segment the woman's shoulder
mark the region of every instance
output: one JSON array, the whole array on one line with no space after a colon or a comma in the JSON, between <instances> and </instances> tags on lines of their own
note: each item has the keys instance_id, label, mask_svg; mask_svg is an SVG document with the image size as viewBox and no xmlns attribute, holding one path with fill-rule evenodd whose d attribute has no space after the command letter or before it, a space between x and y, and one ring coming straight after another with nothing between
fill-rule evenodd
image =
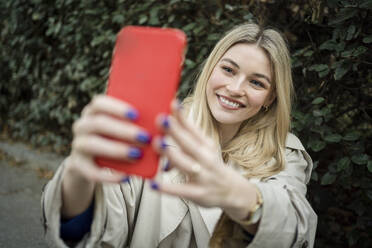
<instances>
[{"instance_id":1,"label":"woman's shoulder","mask_svg":"<svg viewBox=\"0 0 372 248\"><path fill-rule=\"evenodd\" d=\"M298 137L292 133L288 133L287 135L286 142L286 147L289 148L299 150L305 151L305 149Z\"/></svg>"}]
</instances>

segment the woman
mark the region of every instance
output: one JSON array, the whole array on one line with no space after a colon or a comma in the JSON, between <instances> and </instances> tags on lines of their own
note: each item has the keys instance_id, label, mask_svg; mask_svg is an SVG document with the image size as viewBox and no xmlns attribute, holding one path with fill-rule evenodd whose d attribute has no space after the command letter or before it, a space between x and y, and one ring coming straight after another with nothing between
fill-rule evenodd
<instances>
[{"instance_id":1,"label":"woman","mask_svg":"<svg viewBox=\"0 0 372 248\"><path fill-rule=\"evenodd\" d=\"M292 86L290 59L285 41L279 33L271 29L264 30L254 24L247 24L236 27L224 36L216 45L205 64L192 95L184 101L182 110L177 104L173 104L171 116L159 116L158 123L166 136L154 138L153 146L164 158L171 170L158 176L152 183L133 176L130 180L122 174L97 167L93 159L96 155L132 161L140 158L140 149L102 138L101 134L113 136L133 142L140 147L149 143L150 137L146 132L131 121L138 116L133 106L106 96L98 96L84 109L81 118L73 125L74 137L71 155L66 159L44 191L42 201L46 231L53 244L64 248L64 240L75 239L80 247L208 247L313 247L317 218L305 197L306 185L310 177L312 162L299 140L289 132ZM83 229L76 238L67 234L71 229L71 225ZM123 112L127 121L123 124L115 118L123 118Z\"/></svg>"}]
</instances>

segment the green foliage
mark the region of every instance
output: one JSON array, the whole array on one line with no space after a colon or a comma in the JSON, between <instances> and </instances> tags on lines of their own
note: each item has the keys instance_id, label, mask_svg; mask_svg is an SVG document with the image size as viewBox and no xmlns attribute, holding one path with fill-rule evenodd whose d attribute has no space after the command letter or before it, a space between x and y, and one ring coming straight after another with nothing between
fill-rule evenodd
<instances>
[{"instance_id":1,"label":"green foliage","mask_svg":"<svg viewBox=\"0 0 372 248\"><path fill-rule=\"evenodd\" d=\"M308 194L312 204L319 217L316 247L370 247L371 242L372 216L370 209L372 202L372 160L371 156L372 78L372 33L372 0L352 0L252 1L203 1L189 0L145 1L123 0L88 1L57 0L52 2L43 0L0 1L0 45L1 65L0 104L1 130L11 132L13 137L27 140L34 144L53 145L55 149L66 152L71 139L71 123L78 118L81 110L95 94L103 92L108 75L116 33L125 25L146 25L179 28L187 34L189 44L179 92L179 98L185 97L193 87L197 73L213 46L225 31L236 25L253 19L265 25L274 26L283 31L289 42L292 54L293 76L298 97L293 112L292 129L300 138L314 160L314 168Z\"/></svg>"}]
</instances>

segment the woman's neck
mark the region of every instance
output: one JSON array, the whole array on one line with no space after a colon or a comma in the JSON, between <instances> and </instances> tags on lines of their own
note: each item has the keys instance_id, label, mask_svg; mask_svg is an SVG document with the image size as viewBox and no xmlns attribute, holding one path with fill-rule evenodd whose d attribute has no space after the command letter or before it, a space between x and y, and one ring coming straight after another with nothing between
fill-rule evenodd
<instances>
[{"instance_id":1,"label":"woman's neck","mask_svg":"<svg viewBox=\"0 0 372 248\"><path fill-rule=\"evenodd\" d=\"M218 125L219 131L219 133L221 141L221 145L224 146L235 136L239 129L240 125L241 124L220 124Z\"/></svg>"}]
</instances>

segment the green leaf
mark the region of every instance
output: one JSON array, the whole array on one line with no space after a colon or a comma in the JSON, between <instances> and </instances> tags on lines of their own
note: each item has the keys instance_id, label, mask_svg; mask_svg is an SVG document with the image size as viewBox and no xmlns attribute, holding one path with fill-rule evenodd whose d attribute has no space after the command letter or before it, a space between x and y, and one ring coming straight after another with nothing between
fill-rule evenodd
<instances>
[{"instance_id":1,"label":"green leaf","mask_svg":"<svg viewBox=\"0 0 372 248\"><path fill-rule=\"evenodd\" d=\"M344 157L338 161L337 166L337 170L340 171L344 171L348 169L349 169L350 164L351 160L347 157Z\"/></svg>"},{"instance_id":2,"label":"green leaf","mask_svg":"<svg viewBox=\"0 0 372 248\"><path fill-rule=\"evenodd\" d=\"M252 20L254 16L250 13L249 13L243 16L244 21L245 20L248 21Z\"/></svg>"},{"instance_id":3,"label":"green leaf","mask_svg":"<svg viewBox=\"0 0 372 248\"><path fill-rule=\"evenodd\" d=\"M313 170L314 170L318 167L319 163L319 160L315 161L314 160L313 166Z\"/></svg>"},{"instance_id":4,"label":"green leaf","mask_svg":"<svg viewBox=\"0 0 372 248\"><path fill-rule=\"evenodd\" d=\"M342 63L341 65L336 68L334 75L335 80L339 80L340 79L349 71L351 67L350 64Z\"/></svg>"},{"instance_id":5,"label":"green leaf","mask_svg":"<svg viewBox=\"0 0 372 248\"><path fill-rule=\"evenodd\" d=\"M362 165L367 163L368 161L368 155L366 154L358 154L360 155L356 155L352 156L352 162L356 163L354 164Z\"/></svg>"},{"instance_id":6,"label":"green leaf","mask_svg":"<svg viewBox=\"0 0 372 248\"><path fill-rule=\"evenodd\" d=\"M174 15L170 15L168 19L168 23L172 23L175 19L176 16L173 14Z\"/></svg>"},{"instance_id":7,"label":"green leaf","mask_svg":"<svg viewBox=\"0 0 372 248\"><path fill-rule=\"evenodd\" d=\"M209 34L207 38L207 39L211 41L215 41L219 39L220 35L221 34L215 34L217 33L213 34Z\"/></svg>"},{"instance_id":8,"label":"green leaf","mask_svg":"<svg viewBox=\"0 0 372 248\"><path fill-rule=\"evenodd\" d=\"M311 149L315 152L318 152L324 149L326 145L326 143L322 141L318 140L313 140L311 141L310 141L309 145Z\"/></svg>"},{"instance_id":9,"label":"green leaf","mask_svg":"<svg viewBox=\"0 0 372 248\"><path fill-rule=\"evenodd\" d=\"M318 126L320 126L323 122L323 118L321 117L317 117L319 118L315 118L314 123Z\"/></svg>"},{"instance_id":10,"label":"green leaf","mask_svg":"<svg viewBox=\"0 0 372 248\"><path fill-rule=\"evenodd\" d=\"M115 14L112 19L113 23L123 24L121 23L123 23L125 19L123 14Z\"/></svg>"},{"instance_id":11,"label":"green leaf","mask_svg":"<svg viewBox=\"0 0 372 248\"><path fill-rule=\"evenodd\" d=\"M150 15L149 24L152 25L156 25L160 24L159 18L158 16L159 8L152 8L150 11Z\"/></svg>"},{"instance_id":12,"label":"green leaf","mask_svg":"<svg viewBox=\"0 0 372 248\"><path fill-rule=\"evenodd\" d=\"M190 23L188 24L182 28L185 32L192 30L197 24L198 23Z\"/></svg>"},{"instance_id":13,"label":"green leaf","mask_svg":"<svg viewBox=\"0 0 372 248\"><path fill-rule=\"evenodd\" d=\"M339 142L341 140L342 136L338 134L331 134L326 136L325 135L324 140L328 142L335 143Z\"/></svg>"},{"instance_id":14,"label":"green leaf","mask_svg":"<svg viewBox=\"0 0 372 248\"><path fill-rule=\"evenodd\" d=\"M353 55L354 57L358 57L359 55L364 54L367 50L368 52L368 48L367 48L363 46L359 46L358 48L353 51Z\"/></svg>"},{"instance_id":15,"label":"green leaf","mask_svg":"<svg viewBox=\"0 0 372 248\"><path fill-rule=\"evenodd\" d=\"M343 51L341 54L342 57L347 57L345 58L350 57L351 57L353 53L354 50L345 50L347 51Z\"/></svg>"},{"instance_id":16,"label":"green leaf","mask_svg":"<svg viewBox=\"0 0 372 248\"><path fill-rule=\"evenodd\" d=\"M139 24L144 24L148 19L149 18L145 15L141 15L139 20Z\"/></svg>"},{"instance_id":17,"label":"green leaf","mask_svg":"<svg viewBox=\"0 0 372 248\"><path fill-rule=\"evenodd\" d=\"M324 76L328 75L328 74L330 70L328 69L325 70L320 72L318 72L318 74L319 78L323 78Z\"/></svg>"},{"instance_id":18,"label":"green leaf","mask_svg":"<svg viewBox=\"0 0 372 248\"><path fill-rule=\"evenodd\" d=\"M189 59L186 59L185 61L185 65L191 68L195 67L196 63Z\"/></svg>"},{"instance_id":19,"label":"green leaf","mask_svg":"<svg viewBox=\"0 0 372 248\"><path fill-rule=\"evenodd\" d=\"M330 173L330 172L326 172L328 173L324 174L321 180L321 185L329 185L335 182L336 178L336 175Z\"/></svg>"},{"instance_id":20,"label":"green leaf","mask_svg":"<svg viewBox=\"0 0 372 248\"><path fill-rule=\"evenodd\" d=\"M319 48L321 50L337 50L338 43L336 41L332 40L327 40L327 41L321 44Z\"/></svg>"},{"instance_id":21,"label":"green leaf","mask_svg":"<svg viewBox=\"0 0 372 248\"><path fill-rule=\"evenodd\" d=\"M314 53L314 51L310 50L308 52L307 50L304 54L305 57L309 57L313 55Z\"/></svg>"},{"instance_id":22,"label":"green leaf","mask_svg":"<svg viewBox=\"0 0 372 248\"><path fill-rule=\"evenodd\" d=\"M324 102L325 99L322 97L319 97L315 98L312 102L312 104L316 105L321 103Z\"/></svg>"},{"instance_id":23,"label":"green leaf","mask_svg":"<svg viewBox=\"0 0 372 248\"><path fill-rule=\"evenodd\" d=\"M313 171L311 175L311 179L315 181L318 181L318 173L314 171Z\"/></svg>"},{"instance_id":24,"label":"green leaf","mask_svg":"<svg viewBox=\"0 0 372 248\"><path fill-rule=\"evenodd\" d=\"M350 40L352 39L354 34L356 30L356 27L354 25L350 25L347 31L347 35L346 40Z\"/></svg>"},{"instance_id":25,"label":"green leaf","mask_svg":"<svg viewBox=\"0 0 372 248\"><path fill-rule=\"evenodd\" d=\"M372 161L370 161L372 160L368 161L367 166L368 171L372 173Z\"/></svg>"},{"instance_id":26,"label":"green leaf","mask_svg":"<svg viewBox=\"0 0 372 248\"><path fill-rule=\"evenodd\" d=\"M345 8L341 9L341 11L337 14L336 18L330 21L329 24L330 25L332 26L333 25L339 24L344 21L349 19L356 15L358 13L358 9L348 7L350 8Z\"/></svg>"},{"instance_id":27,"label":"green leaf","mask_svg":"<svg viewBox=\"0 0 372 248\"><path fill-rule=\"evenodd\" d=\"M354 141L358 139L359 139L360 135L358 132L354 131L347 133L343 138L344 140L349 141Z\"/></svg>"},{"instance_id":28,"label":"green leaf","mask_svg":"<svg viewBox=\"0 0 372 248\"><path fill-rule=\"evenodd\" d=\"M317 110L317 109L313 111L313 116L318 117L323 116L323 112L321 110Z\"/></svg>"},{"instance_id":29,"label":"green leaf","mask_svg":"<svg viewBox=\"0 0 372 248\"><path fill-rule=\"evenodd\" d=\"M372 43L372 35L370 35L368 36L364 38L363 37L363 42L367 44Z\"/></svg>"},{"instance_id":30,"label":"green leaf","mask_svg":"<svg viewBox=\"0 0 372 248\"><path fill-rule=\"evenodd\" d=\"M367 192L367 196L371 201L372 199L372 190L368 190Z\"/></svg>"},{"instance_id":31,"label":"green leaf","mask_svg":"<svg viewBox=\"0 0 372 248\"><path fill-rule=\"evenodd\" d=\"M370 0L363 0L365 1L358 6L361 8L372 10L372 1Z\"/></svg>"},{"instance_id":32,"label":"green leaf","mask_svg":"<svg viewBox=\"0 0 372 248\"><path fill-rule=\"evenodd\" d=\"M317 64L313 65L310 67L309 68L310 71L314 71L318 72L323 71L327 69L328 69L328 65L324 64Z\"/></svg>"}]
</instances>

